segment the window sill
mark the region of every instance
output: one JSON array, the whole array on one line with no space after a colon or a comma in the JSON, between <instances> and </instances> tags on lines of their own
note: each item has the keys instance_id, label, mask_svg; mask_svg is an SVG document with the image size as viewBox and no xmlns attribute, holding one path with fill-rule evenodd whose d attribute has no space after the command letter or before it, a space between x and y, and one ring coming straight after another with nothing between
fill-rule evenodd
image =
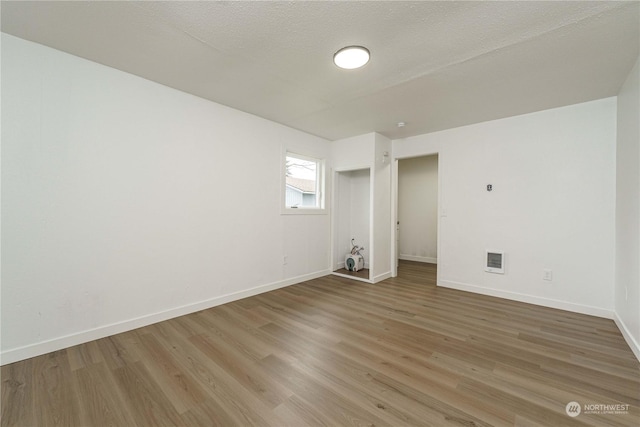
<instances>
[{"instance_id":1,"label":"window sill","mask_svg":"<svg viewBox=\"0 0 640 427\"><path fill-rule=\"evenodd\" d=\"M281 213L283 215L324 215L328 214L328 210L325 208L282 208Z\"/></svg>"}]
</instances>

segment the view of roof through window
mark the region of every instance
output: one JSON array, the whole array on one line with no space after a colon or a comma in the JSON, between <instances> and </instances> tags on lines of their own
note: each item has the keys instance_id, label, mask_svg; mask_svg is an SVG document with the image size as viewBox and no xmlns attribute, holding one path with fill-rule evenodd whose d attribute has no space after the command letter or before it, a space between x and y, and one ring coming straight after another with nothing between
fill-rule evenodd
<instances>
[{"instance_id":1,"label":"view of roof through window","mask_svg":"<svg viewBox=\"0 0 640 427\"><path fill-rule=\"evenodd\" d=\"M287 155L286 160L286 194L285 199L286 207L290 208L305 207L317 207L318 203L317 192L317 181L318 163L315 161L299 158L291 155Z\"/></svg>"}]
</instances>

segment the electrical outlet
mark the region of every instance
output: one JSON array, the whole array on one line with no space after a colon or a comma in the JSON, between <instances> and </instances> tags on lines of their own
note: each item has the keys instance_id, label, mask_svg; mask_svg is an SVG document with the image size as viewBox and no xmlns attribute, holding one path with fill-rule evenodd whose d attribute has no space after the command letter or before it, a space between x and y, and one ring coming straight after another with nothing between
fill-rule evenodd
<instances>
[{"instance_id":1,"label":"electrical outlet","mask_svg":"<svg viewBox=\"0 0 640 427\"><path fill-rule=\"evenodd\" d=\"M552 281L552 270L548 269L544 269L543 272L543 280L546 281Z\"/></svg>"},{"instance_id":2,"label":"electrical outlet","mask_svg":"<svg viewBox=\"0 0 640 427\"><path fill-rule=\"evenodd\" d=\"M285 255L284 257L283 255L283 265L287 265L288 259L289 258Z\"/></svg>"}]
</instances>

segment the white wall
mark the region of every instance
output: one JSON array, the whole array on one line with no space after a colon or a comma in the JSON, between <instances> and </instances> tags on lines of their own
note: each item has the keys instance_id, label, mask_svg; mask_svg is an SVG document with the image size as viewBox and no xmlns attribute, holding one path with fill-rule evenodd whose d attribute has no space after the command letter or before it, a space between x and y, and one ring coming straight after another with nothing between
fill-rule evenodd
<instances>
[{"instance_id":1,"label":"white wall","mask_svg":"<svg viewBox=\"0 0 640 427\"><path fill-rule=\"evenodd\" d=\"M440 251L438 255L439 285L451 287L603 316L612 317L615 237L615 168L616 98L595 101L393 141L393 157L400 158L439 153L440 193ZM506 275L484 273L485 249L504 250L506 254ZM553 282L543 281L543 269L552 269ZM486 184L493 184L493 192L486 192Z\"/></svg>"},{"instance_id":2,"label":"white wall","mask_svg":"<svg viewBox=\"0 0 640 427\"><path fill-rule=\"evenodd\" d=\"M330 215L280 215L282 155L285 149L329 159L329 144L325 140L174 90L116 70L3 34L2 48L2 363L7 363L327 273L329 269Z\"/></svg>"},{"instance_id":3,"label":"white wall","mask_svg":"<svg viewBox=\"0 0 640 427\"><path fill-rule=\"evenodd\" d=\"M335 170L354 170L368 168L372 168L374 160L374 135L373 133L358 136L330 142L332 165Z\"/></svg>"},{"instance_id":4,"label":"white wall","mask_svg":"<svg viewBox=\"0 0 640 427\"><path fill-rule=\"evenodd\" d=\"M638 60L619 93L617 107L617 159L616 192L616 267L615 308L619 325L636 356L640 359L640 230L640 65Z\"/></svg>"},{"instance_id":5,"label":"white wall","mask_svg":"<svg viewBox=\"0 0 640 427\"><path fill-rule=\"evenodd\" d=\"M399 240L399 259L423 262L437 263L438 185L438 159L437 155L401 159L398 163L398 219L400 223Z\"/></svg>"},{"instance_id":6,"label":"white wall","mask_svg":"<svg viewBox=\"0 0 640 427\"><path fill-rule=\"evenodd\" d=\"M391 202L392 198L391 193L391 140L379 134L374 134L375 146L374 156L373 203L373 254L374 262L371 274L371 279L376 283L387 278L391 277L392 246L391 245L392 233Z\"/></svg>"}]
</instances>

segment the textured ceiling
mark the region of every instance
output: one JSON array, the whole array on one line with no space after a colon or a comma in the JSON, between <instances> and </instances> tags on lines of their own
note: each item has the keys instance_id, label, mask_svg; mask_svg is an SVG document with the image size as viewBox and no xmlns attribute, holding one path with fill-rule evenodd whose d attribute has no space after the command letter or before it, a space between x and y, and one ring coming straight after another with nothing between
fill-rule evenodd
<instances>
[{"instance_id":1,"label":"textured ceiling","mask_svg":"<svg viewBox=\"0 0 640 427\"><path fill-rule=\"evenodd\" d=\"M377 131L393 139L616 95L639 54L640 2L517 2L298 2L2 2L1 18L2 31L153 80L159 83L332 140ZM371 62L360 70L340 70L332 64L332 56L338 49L351 44L365 45L371 52ZM407 122L404 128L396 128L397 121Z\"/></svg>"}]
</instances>

